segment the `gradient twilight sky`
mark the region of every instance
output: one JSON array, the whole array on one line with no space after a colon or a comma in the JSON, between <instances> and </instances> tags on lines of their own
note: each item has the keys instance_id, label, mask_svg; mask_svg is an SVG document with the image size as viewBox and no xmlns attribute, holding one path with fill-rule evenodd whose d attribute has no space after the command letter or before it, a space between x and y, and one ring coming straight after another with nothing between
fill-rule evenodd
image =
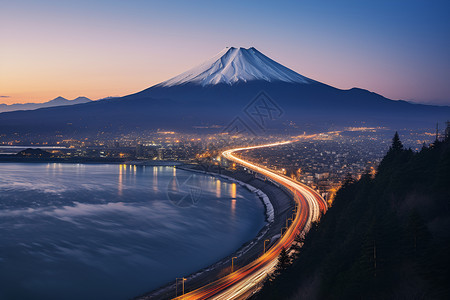
<instances>
[{"instance_id":1,"label":"gradient twilight sky","mask_svg":"<svg viewBox=\"0 0 450 300\"><path fill-rule=\"evenodd\" d=\"M244 47L253 46L269 57L303 75L342 89L358 87L367 89L393 99L402 99L425 103L450 104L450 1L415 0L337 1L153 1L146 0L123 1L60 1L12 1L0 0L0 103L44 102L59 96L71 99L81 96L97 99L109 96L121 96L139 91L172 77L208 59L227 46Z\"/></svg>"}]
</instances>

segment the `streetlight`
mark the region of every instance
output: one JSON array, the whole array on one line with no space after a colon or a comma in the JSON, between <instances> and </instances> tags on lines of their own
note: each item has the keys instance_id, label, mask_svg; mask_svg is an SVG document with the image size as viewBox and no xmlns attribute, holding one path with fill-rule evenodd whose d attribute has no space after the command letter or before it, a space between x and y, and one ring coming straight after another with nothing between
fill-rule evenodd
<instances>
[{"instance_id":1,"label":"streetlight","mask_svg":"<svg viewBox=\"0 0 450 300\"><path fill-rule=\"evenodd\" d=\"M178 288L178 280L182 280L182 295L184 295L184 283L187 279L183 277L181 278L176 278L176 296L177 298Z\"/></svg>"},{"instance_id":2,"label":"streetlight","mask_svg":"<svg viewBox=\"0 0 450 300\"><path fill-rule=\"evenodd\" d=\"M286 221L286 227L289 227L289 221L293 221L293 220L292 216L291 218L287 218Z\"/></svg>"},{"instance_id":3,"label":"streetlight","mask_svg":"<svg viewBox=\"0 0 450 300\"><path fill-rule=\"evenodd\" d=\"M231 269L231 273L233 273L234 269L234 259L237 259L237 257L232 257L232 264Z\"/></svg>"},{"instance_id":4,"label":"streetlight","mask_svg":"<svg viewBox=\"0 0 450 300\"><path fill-rule=\"evenodd\" d=\"M264 249L263 253L267 252L266 251L265 248L266 250L266 242L270 242L269 238L268 240L267 238L264 242Z\"/></svg>"}]
</instances>

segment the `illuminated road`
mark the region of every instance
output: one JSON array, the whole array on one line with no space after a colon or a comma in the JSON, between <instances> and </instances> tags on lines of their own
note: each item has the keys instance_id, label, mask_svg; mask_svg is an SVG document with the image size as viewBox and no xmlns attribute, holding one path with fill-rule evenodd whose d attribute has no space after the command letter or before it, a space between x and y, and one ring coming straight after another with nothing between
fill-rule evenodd
<instances>
[{"instance_id":1,"label":"illuminated road","mask_svg":"<svg viewBox=\"0 0 450 300\"><path fill-rule=\"evenodd\" d=\"M318 220L321 214L325 212L327 208L326 202L312 189L285 176L264 167L249 162L239 158L234 155L235 152L265 147L271 147L286 144L291 142L282 142L271 144L226 150L222 154L225 158L261 174L282 185L288 189L293 193L297 208L294 219L289 227L275 244L261 256L247 265L222 278L175 299L218 299L222 300L229 299L244 299L253 292L258 285L264 280L267 274L271 272L276 265L278 256L283 248L288 249L292 244L296 236L300 233L308 231L312 222Z\"/></svg>"}]
</instances>

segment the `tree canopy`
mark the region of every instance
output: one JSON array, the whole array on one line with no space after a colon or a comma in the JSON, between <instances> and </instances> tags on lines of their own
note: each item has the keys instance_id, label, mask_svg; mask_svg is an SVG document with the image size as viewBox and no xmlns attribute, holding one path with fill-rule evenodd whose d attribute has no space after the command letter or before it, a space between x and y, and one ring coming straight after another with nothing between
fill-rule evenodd
<instances>
[{"instance_id":1,"label":"tree canopy","mask_svg":"<svg viewBox=\"0 0 450 300\"><path fill-rule=\"evenodd\" d=\"M450 140L436 142L430 147L423 147L421 151L416 153L404 148L396 132L392 141L392 146L382 161L374 178L363 175L359 181L348 180L337 193L334 204L322 218L319 226L313 228L304 239L304 244L297 259L281 273L273 283L264 287L261 293L256 295L256 299L287 299L296 298L319 299L366 299L419 298L450 299L450 233L446 224L450 224L450 191L449 187L450 169Z\"/></svg>"}]
</instances>

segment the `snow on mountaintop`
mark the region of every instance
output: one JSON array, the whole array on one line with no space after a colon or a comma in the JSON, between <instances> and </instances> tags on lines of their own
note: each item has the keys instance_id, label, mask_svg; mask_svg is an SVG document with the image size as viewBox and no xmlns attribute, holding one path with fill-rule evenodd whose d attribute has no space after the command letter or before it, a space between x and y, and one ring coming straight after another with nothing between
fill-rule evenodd
<instances>
[{"instance_id":1,"label":"snow on mountaintop","mask_svg":"<svg viewBox=\"0 0 450 300\"><path fill-rule=\"evenodd\" d=\"M162 82L158 86L168 87L190 83L198 84L203 86L223 83L231 85L238 82L244 82L256 80L270 81L268 82L279 81L308 84L315 81L301 75L269 58L254 48L253 47L248 49L242 48L227 47L216 55L202 64L166 81Z\"/></svg>"}]
</instances>

